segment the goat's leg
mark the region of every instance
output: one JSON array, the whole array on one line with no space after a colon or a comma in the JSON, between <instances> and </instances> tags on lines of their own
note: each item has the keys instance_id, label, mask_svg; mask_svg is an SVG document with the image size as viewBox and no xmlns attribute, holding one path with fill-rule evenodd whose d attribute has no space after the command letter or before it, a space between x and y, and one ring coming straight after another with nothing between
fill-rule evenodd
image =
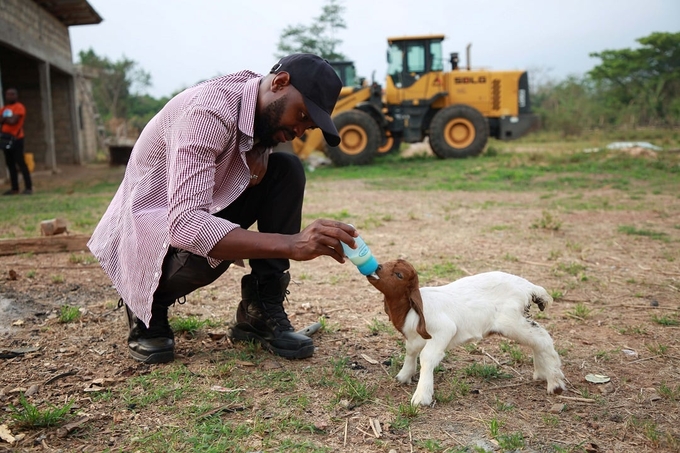
<instances>
[{"instance_id":1,"label":"goat's leg","mask_svg":"<svg viewBox=\"0 0 680 453\"><path fill-rule=\"evenodd\" d=\"M434 370L444 357L447 343L439 342L434 338L427 342L420 354L420 372L418 384L415 392L412 397L411 401L412 405L431 405L433 398L433 393L434 389L433 376Z\"/></svg>"},{"instance_id":2,"label":"goat's leg","mask_svg":"<svg viewBox=\"0 0 680 453\"><path fill-rule=\"evenodd\" d=\"M403 384L410 384L413 376L415 375L417 366L417 357L427 342L419 336L417 339L407 340L405 345L406 353L403 365L396 377L397 381Z\"/></svg>"},{"instance_id":3,"label":"goat's leg","mask_svg":"<svg viewBox=\"0 0 680 453\"><path fill-rule=\"evenodd\" d=\"M534 369L533 380L547 380L547 392L550 394L559 394L566 389L564 381L564 376L561 370L561 362L559 356L555 350L551 336L544 328L534 321L522 317L518 322L505 326L501 334L526 346L532 349L534 357Z\"/></svg>"}]
</instances>

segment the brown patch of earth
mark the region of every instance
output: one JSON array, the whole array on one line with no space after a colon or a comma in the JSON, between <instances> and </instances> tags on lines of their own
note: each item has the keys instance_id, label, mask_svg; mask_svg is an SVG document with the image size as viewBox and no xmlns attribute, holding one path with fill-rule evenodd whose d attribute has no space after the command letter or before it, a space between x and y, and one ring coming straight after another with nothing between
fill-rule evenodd
<instances>
[{"instance_id":1,"label":"brown patch of earth","mask_svg":"<svg viewBox=\"0 0 680 453\"><path fill-rule=\"evenodd\" d=\"M521 433L526 451L650 452L679 450L680 346L678 325L661 325L658 320L680 320L680 198L646 193L641 200L615 190L583 191L569 189L558 197L577 197L582 200L609 200L609 206L630 206L626 209L554 210L555 195L529 192L517 193L381 191L362 181L309 182L306 196L305 221L346 211L347 221L355 224L379 261L406 257L421 273L422 285L443 284L456 277L491 270L501 270L520 275L560 296L545 316L537 319L552 335L568 381L568 391L560 396L547 395L544 383L533 382L530 351L523 347L524 359L512 360L501 338L488 338L476 346L452 350L435 375L436 405L422 409L406 429L390 429L397 418L399 404L407 404L415 387L399 385L393 378L399 367L389 361L403 356L403 341L397 333L369 328L388 323L380 295L350 263L340 265L328 258L292 263L287 311L295 327L307 326L325 315L328 329L315 335L316 355L304 361L285 361L261 351L254 367L241 363L223 377L215 374L225 356L245 347L231 344L222 336L240 298L240 278L248 271L234 267L214 284L189 295L185 304L173 306L170 315L213 320L214 327L204 328L194 337L180 336L177 340L177 358L174 364L148 366L133 361L127 354L124 316L116 307L118 296L99 266L63 253L0 257L0 405L0 422L25 437L13 446L0 442L0 448L22 451L146 451L136 439L173 424L196 423L196 418L177 417L197 402L189 398L163 402L163 411L153 404L137 409L121 398L124 390L138 396L143 390L127 388L131 379L165 367L185 367L207 387L233 380L241 382L258 371L276 368L304 376L346 356L353 376L375 390L372 400L351 408L331 403L338 389L319 386L301 377L295 390L263 389L254 384L244 390L249 405L242 411L220 413L224 423L245 424L283 411L279 398L306 396L312 403L303 414L307 421L323 428L313 434L301 432L289 436L337 451L463 451L462 447L503 450L490 431L490 421L499 421L501 434ZM62 405L69 400L89 419L68 433L56 428L29 430L13 428L11 405L17 406L20 392L36 391L28 400L35 405ZM472 364L498 365L510 378L487 381L461 372ZM63 324L57 318L62 305L80 306L82 315L79 322ZM57 177L38 179L38 191L67 177L83 177L82 172L70 169ZM621 225L664 234L665 240L619 232ZM242 445L243 451L270 450L255 434ZM607 375L611 382L598 385L585 380L587 374ZM378 440L368 423L375 417L385 430ZM456 394L456 382L467 381L470 392ZM97 385L111 391L108 398L95 398ZM120 169L98 168L100 174L120 175ZM14 281L8 278L11 269L19 275Z\"/></svg>"}]
</instances>

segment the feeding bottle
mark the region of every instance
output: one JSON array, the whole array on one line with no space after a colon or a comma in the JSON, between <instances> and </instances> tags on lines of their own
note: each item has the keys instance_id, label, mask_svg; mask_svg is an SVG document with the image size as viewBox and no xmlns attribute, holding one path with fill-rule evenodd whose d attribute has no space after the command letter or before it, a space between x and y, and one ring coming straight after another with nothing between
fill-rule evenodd
<instances>
[{"instance_id":1,"label":"feeding bottle","mask_svg":"<svg viewBox=\"0 0 680 453\"><path fill-rule=\"evenodd\" d=\"M372 275L377 278L375 272L378 267L378 262L372 254L370 249L359 235L354 238L356 246L354 250L346 244L341 242L345 255L352 263L356 265L360 273L367 276Z\"/></svg>"}]
</instances>

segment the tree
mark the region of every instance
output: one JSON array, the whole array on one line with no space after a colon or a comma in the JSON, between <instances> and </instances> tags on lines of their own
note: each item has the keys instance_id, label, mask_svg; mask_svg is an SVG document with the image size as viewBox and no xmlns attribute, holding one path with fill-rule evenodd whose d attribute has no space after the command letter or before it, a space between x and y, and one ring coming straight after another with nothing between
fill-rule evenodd
<instances>
[{"instance_id":1,"label":"tree","mask_svg":"<svg viewBox=\"0 0 680 453\"><path fill-rule=\"evenodd\" d=\"M95 102L101 114L106 118L126 118L133 98L151 85L151 75L140 68L137 63L124 57L120 60L113 62L107 58L98 56L91 47L88 51L79 51L79 64L93 68L97 70L98 76L93 82L93 94Z\"/></svg>"},{"instance_id":2,"label":"tree","mask_svg":"<svg viewBox=\"0 0 680 453\"><path fill-rule=\"evenodd\" d=\"M655 32L648 36L636 40L642 47L635 49L605 50L601 52L589 54L593 57L600 58L602 62L589 72L589 76L598 84L598 88L604 92L611 108L617 108L627 112L634 118L632 124L652 125L656 123L677 124L680 120L680 33L671 33Z\"/></svg>"},{"instance_id":3,"label":"tree","mask_svg":"<svg viewBox=\"0 0 680 453\"><path fill-rule=\"evenodd\" d=\"M277 48L276 59L294 53L314 53L330 61L347 59L337 48L343 41L336 37L337 30L347 28L342 15L345 9L338 0L327 0L319 17L314 18L314 22L308 26L300 24L287 26L282 32Z\"/></svg>"},{"instance_id":4,"label":"tree","mask_svg":"<svg viewBox=\"0 0 680 453\"><path fill-rule=\"evenodd\" d=\"M532 101L535 106L534 110L541 120L542 127L546 130L553 131L559 131L563 137L578 136L584 131L596 126L599 114L599 105L595 100L596 96L592 84L588 79L575 76L570 76L558 83L551 81L536 88L533 93Z\"/></svg>"}]
</instances>

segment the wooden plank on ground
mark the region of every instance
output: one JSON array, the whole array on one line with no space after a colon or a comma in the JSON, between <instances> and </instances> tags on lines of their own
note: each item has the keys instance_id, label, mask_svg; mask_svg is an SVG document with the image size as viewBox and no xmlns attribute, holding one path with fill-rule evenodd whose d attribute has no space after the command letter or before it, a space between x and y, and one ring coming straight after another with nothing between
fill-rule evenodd
<instances>
[{"instance_id":1,"label":"wooden plank on ground","mask_svg":"<svg viewBox=\"0 0 680 453\"><path fill-rule=\"evenodd\" d=\"M87 245L90 235L58 235L56 236L50 236L29 238L7 239L0 239L0 256L14 255L28 253L40 254L45 253L71 252L88 250Z\"/></svg>"}]
</instances>

